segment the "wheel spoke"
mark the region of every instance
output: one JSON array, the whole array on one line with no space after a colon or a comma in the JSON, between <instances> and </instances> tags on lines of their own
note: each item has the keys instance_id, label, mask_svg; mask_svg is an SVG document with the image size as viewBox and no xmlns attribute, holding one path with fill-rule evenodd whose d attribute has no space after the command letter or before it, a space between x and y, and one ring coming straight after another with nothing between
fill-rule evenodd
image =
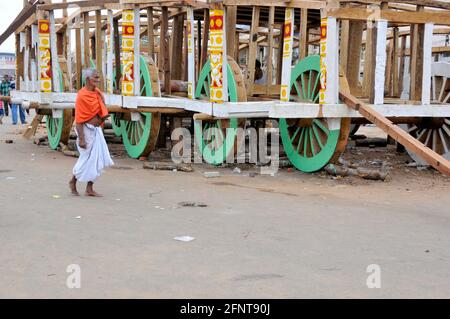
<instances>
[{"instance_id":1,"label":"wheel spoke","mask_svg":"<svg viewBox=\"0 0 450 319\"><path fill-rule=\"evenodd\" d=\"M321 121L317 119L313 119L313 123L317 125L328 137L329 134L329 130L325 127Z\"/></svg>"},{"instance_id":2,"label":"wheel spoke","mask_svg":"<svg viewBox=\"0 0 450 319\"><path fill-rule=\"evenodd\" d=\"M316 154L314 145L313 140L312 130L310 127L309 132L309 138L311 147L312 155L315 156Z\"/></svg>"},{"instance_id":3,"label":"wheel spoke","mask_svg":"<svg viewBox=\"0 0 450 319\"><path fill-rule=\"evenodd\" d=\"M312 96L315 94L317 87L317 86L319 82L320 76L320 71L316 76L314 87L311 93L311 97ZM318 97L320 92L320 90L317 94ZM315 102L315 99L314 100Z\"/></svg>"},{"instance_id":4,"label":"wheel spoke","mask_svg":"<svg viewBox=\"0 0 450 319\"><path fill-rule=\"evenodd\" d=\"M318 131L314 122L313 123L312 128L317 141L320 147L320 149L324 149L322 148L324 147L322 142Z\"/></svg>"},{"instance_id":5,"label":"wheel spoke","mask_svg":"<svg viewBox=\"0 0 450 319\"><path fill-rule=\"evenodd\" d=\"M306 134L305 132L304 143L304 150L303 148L304 157L307 157L307 144L308 140L309 128L305 128Z\"/></svg>"},{"instance_id":6,"label":"wheel spoke","mask_svg":"<svg viewBox=\"0 0 450 319\"><path fill-rule=\"evenodd\" d=\"M297 128L294 134L291 139L291 142L292 144L295 139L295 136L296 138L298 131L299 133L300 127L297 127Z\"/></svg>"},{"instance_id":7,"label":"wheel spoke","mask_svg":"<svg viewBox=\"0 0 450 319\"><path fill-rule=\"evenodd\" d=\"M444 137L443 131L440 127L439 131L439 135L444 149L445 153L449 152L449 149L447 143L447 138Z\"/></svg>"},{"instance_id":8,"label":"wheel spoke","mask_svg":"<svg viewBox=\"0 0 450 319\"><path fill-rule=\"evenodd\" d=\"M304 73L301 73L301 79L302 89L303 97L306 101L305 88Z\"/></svg>"},{"instance_id":9,"label":"wheel spoke","mask_svg":"<svg viewBox=\"0 0 450 319\"><path fill-rule=\"evenodd\" d=\"M300 90L301 89L299 89L297 81L294 81L294 86L297 93L297 95L300 99L300 93L301 95Z\"/></svg>"},{"instance_id":10,"label":"wheel spoke","mask_svg":"<svg viewBox=\"0 0 450 319\"><path fill-rule=\"evenodd\" d=\"M302 142L305 130L304 126L303 128L302 126L300 136L297 144L296 153L299 153L300 146Z\"/></svg>"},{"instance_id":11,"label":"wheel spoke","mask_svg":"<svg viewBox=\"0 0 450 319\"><path fill-rule=\"evenodd\" d=\"M312 70L309 71L308 86L308 94L307 98L310 99L312 98L311 86L312 76Z\"/></svg>"}]
</instances>

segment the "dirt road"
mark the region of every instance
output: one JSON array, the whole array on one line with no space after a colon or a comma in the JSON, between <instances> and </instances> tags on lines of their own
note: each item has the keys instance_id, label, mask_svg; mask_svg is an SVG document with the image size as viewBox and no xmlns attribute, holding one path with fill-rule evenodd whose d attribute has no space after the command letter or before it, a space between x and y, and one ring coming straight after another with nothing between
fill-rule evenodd
<instances>
[{"instance_id":1,"label":"dirt road","mask_svg":"<svg viewBox=\"0 0 450 319\"><path fill-rule=\"evenodd\" d=\"M9 117L0 128L0 297L67 298L97 297L123 298L309 298L450 297L450 181L430 170L420 171L413 167L400 166L393 169L391 182L369 181L358 178L333 178L323 173L309 174L283 169L275 176L249 176L246 170L234 175L231 168L212 168L206 165L195 165L193 173L143 170L142 162L123 157L115 157L116 168L107 170L95 185L103 198L72 197L67 186L75 159L25 140L18 133L23 127L12 127ZM73 264L79 265L81 272L81 288L69 289L66 284L68 276L67 267ZM367 149L348 150L349 154L372 151L373 158L402 162L405 158L392 152L387 158L385 149ZM381 288L369 289L366 283L368 276L367 267L372 264L379 265ZM202 171L220 171L221 177L204 178ZM173 240L178 236L193 236L194 240L187 242ZM13 144L6 144L5 139L13 139Z\"/></svg>"}]
</instances>

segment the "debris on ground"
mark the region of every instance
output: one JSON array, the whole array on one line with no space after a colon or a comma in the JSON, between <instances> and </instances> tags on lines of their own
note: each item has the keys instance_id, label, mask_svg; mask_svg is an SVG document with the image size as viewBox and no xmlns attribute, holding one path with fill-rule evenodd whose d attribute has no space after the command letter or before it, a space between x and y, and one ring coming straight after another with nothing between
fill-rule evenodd
<instances>
[{"instance_id":1,"label":"debris on ground","mask_svg":"<svg viewBox=\"0 0 450 319\"><path fill-rule=\"evenodd\" d=\"M355 140L355 145L358 147L386 147L387 145L387 139L385 138L367 138L365 139L359 139Z\"/></svg>"},{"instance_id":2,"label":"debris on ground","mask_svg":"<svg viewBox=\"0 0 450 319\"><path fill-rule=\"evenodd\" d=\"M48 145L48 141L47 136L43 137L39 137L34 139L34 144L38 145L42 145L46 146Z\"/></svg>"},{"instance_id":3,"label":"debris on ground","mask_svg":"<svg viewBox=\"0 0 450 319\"><path fill-rule=\"evenodd\" d=\"M235 167L233 170L233 173L237 174L241 174L241 169L239 167Z\"/></svg>"},{"instance_id":4,"label":"debris on ground","mask_svg":"<svg viewBox=\"0 0 450 319\"><path fill-rule=\"evenodd\" d=\"M13 142L13 140L8 139L4 141L6 142L4 143L8 144L12 144Z\"/></svg>"},{"instance_id":5,"label":"debris on ground","mask_svg":"<svg viewBox=\"0 0 450 319\"><path fill-rule=\"evenodd\" d=\"M53 195L52 198L57 199L58 199L62 196L58 195Z\"/></svg>"},{"instance_id":6,"label":"debris on ground","mask_svg":"<svg viewBox=\"0 0 450 319\"><path fill-rule=\"evenodd\" d=\"M280 159L278 165L279 168L289 168L293 167L293 165L289 159Z\"/></svg>"},{"instance_id":7,"label":"debris on ground","mask_svg":"<svg viewBox=\"0 0 450 319\"><path fill-rule=\"evenodd\" d=\"M193 169L191 165L179 164L168 163L160 162L145 162L143 163L143 167L144 169L163 170L174 171L174 170L178 171L187 172L193 172Z\"/></svg>"},{"instance_id":8,"label":"debris on ground","mask_svg":"<svg viewBox=\"0 0 450 319\"><path fill-rule=\"evenodd\" d=\"M198 202L179 202L178 205L180 207L208 207L208 205L200 202L196 203Z\"/></svg>"},{"instance_id":9,"label":"debris on ground","mask_svg":"<svg viewBox=\"0 0 450 319\"><path fill-rule=\"evenodd\" d=\"M187 242L191 241L195 239L195 237L189 236L176 236L178 237L174 237L174 240L180 241Z\"/></svg>"},{"instance_id":10,"label":"debris on ground","mask_svg":"<svg viewBox=\"0 0 450 319\"><path fill-rule=\"evenodd\" d=\"M202 173L204 177L208 178L219 177L220 177L220 173L216 171L212 171L210 172L204 172Z\"/></svg>"},{"instance_id":11,"label":"debris on ground","mask_svg":"<svg viewBox=\"0 0 450 319\"><path fill-rule=\"evenodd\" d=\"M337 166L333 164L329 164L324 168L327 173L333 176L339 177L354 176L358 176L365 179L374 180L380 180L385 181L390 180L389 172L383 167L380 169L369 169L361 167L356 168L352 168L344 166Z\"/></svg>"},{"instance_id":12,"label":"debris on ground","mask_svg":"<svg viewBox=\"0 0 450 319\"><path fill-rule=\"evenodd\" d=\"M66 156L77 157L81 156L80 155L78 151L70 150L68 146L69 145L66 145L61 142L60 143L61 152Z\"/></svg>"}]
</instances>

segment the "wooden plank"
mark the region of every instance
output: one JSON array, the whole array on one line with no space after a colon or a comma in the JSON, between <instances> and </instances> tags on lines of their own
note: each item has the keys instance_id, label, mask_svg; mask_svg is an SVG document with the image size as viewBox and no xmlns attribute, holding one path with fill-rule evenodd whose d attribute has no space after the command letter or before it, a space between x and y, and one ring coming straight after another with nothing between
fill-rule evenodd
<instances>
[{"instance_id":1,"label":"wooden plank","mask_svg":"<svg viewBox=\"0 0 450 319\"><path fill-rule=\"evenodd\" d=\"M90 37L89 28L89 12L84 12L83 15L83 32L84 52L84 68L89 68L90 66L90 45L89 41Z\"/></svg>"},{"instance_id":2,"label":"wooden plank","mask_svg":"<svg viewBox=\"0 0 450 319\"><path fill-rule=\"evenodd\" d=\"M23 78L24 74L24 54L22 50L21 51L20 40L20 34L16 34L15 39L16 37L16 43L15 41L16 47L16 90L21 90L21 83L20 79Z\"/></svg>"},{"instance_id":3,"label":"wooden plank","mask_svg":"<svg viewBox=\"0 0 450 319\"><path fill-rule=\"evenodd\" d=\"M149 56L154 60L155 60L155 56L154 55L155 51L155 47L154 45L155 41L154 36L153 15L153 9L154 8L151 7L147 8L147 26L148 44L148 48Z\"/></svg>"},{"instance_id":4,"label":"wooden plank","mask_svg":"<svg viewBox=\"0 0 450 319\"><path fill-rule=\"evenodd\" d=\"M270 87L272 87L273 75L273 60L274 38L274 27L275 11L275 7L271 6L269 9L269 15L268 28L269 26L268 40L269 44L268 45L267 69L266 95L267 94L269 94ZM276 91L279 92L279 89Z\"/></svg>"},{"instance_id":5,"label":"wooden plank","mask_svg":"<svg viewBox=\"0 0 450 319\"><path fill-rule=\"evenodd\" d=\"M423 50L424 30L425 26L422 24L414 24L412 27L413 29L411 45L411 55L410 59L411 63L410 70L410 100L420 100L422 95L423 65ZM417 7L418 12L423 12L424 8L422 5Z\"/></svg>"},{"instance_id":6,"label":"wooden plank","mask_svg":"<svg viewBox=\"0 0 450 319\"><path fill-rule=\"evenodd\" d=\"M375 16L379 19L387 20L389 22L413 24L419 24L432 23L442 25L450 25L450 12L443 11L441 12L427 12L423 11L417 12L407 12L388 10L377 10L368 8L366 9L357 8L351 7L353 8L347 8L331 9L328 14L339 19L345 19L365 21L371 20Z\"/></svg>"},{"instance_id":7,"label":"wooden plank","mask_svg":"<svg viewBox=\"0 0 450 319\"><path fill-rule=\"evenodd\" d=\"M388 45L386 59L386 65L385 80L384 89L390 96L391 94L392 82L392 78L393 58L393 49L394 45L393 40L390 40Z\"/></svg>"},{"instance_id":8,"label":"wooden plank","mask_svg":"<svg viewBox=\"0 0 450 319\"><path fill-rule=\"evenodd\" d=\"M170 69L171 71L171 79L182 80L182 58L183 54L182 50L183 46L183 33L184 19L184 15L178 15L173 18L170 53L171 59Z\"/></svg>"},{"instance_id":9,"label":"wooden plank","mask_svg":"<svg viewBox=\"0 0 450 319\"><path fill-rule=\"evenodd\" d=\"M306 7L305 9L301 9L300 28L300 60L304 59L308 54L308 10Z\"/></svg>"},{"instance_id":10,"label":"wooden plank","mask_svg":"<svg viewBox=\"0 0 450 319\"><path fill-rule=\"evenodd\" d=\"M120 80L122 77L120 47L120 39L119 28L119 24L118 20L114 19L113 21L114 43L115 63L116 79L115 77L116 85L116 89L117 93L120 93L121 89Z\"/></svg>"},{"instance_id":11,"label":"wooden plank","mask_svg":"<svg viewBox=\"0 0 450 319\"><path fill-rule=\"evenodd\" d=\"M363 91L366 96L371 96L373 91L374 69L374 45L376 42L376 34L373 28L366 28L366 37L364 65L363 80Z\"/></svg>"},{"instance_id":12,"label":"wooden plank","mask_svg":"<svg viewBox=\"0 0 450 319\"><path fill-rule=\"evenodd\" d=\"M101 12L102 11L99 10L95 11L96 22L95 35L96 49L95 53L96 59L96 69L100 77L100 82L99 86L100 90L104 91L104 83L103 62L103 52L104 42L102 36L102 29Z\"/></svg>"},{"instance_id":13,"label":"wooden plank","mask_svg":"<svg viewBox=\"0 0 450 319\"><path fill-rule=\"evenodd\" d=\"M226 5L252 6L256 5L265 6L281 7L298 8L302 8L319 10L326 7L326 1L312 0L292 0L288 1L280 0L223 0L223 4Z\"/></svg>"},{"instance_id":14,"label":"wooden plank","mask_svg":"<svg viewBox=\"0 0 450 319\"><path fill-rule=\"evenodd\" d=\"M40 10L46 11L63 9L74 8L79 9L77 8L82 8L99 6L103 6L108 3L109 4L120 3L120 0L88 0L84 1L72 1L68 3L64 2L60 3L46 4L41 4L37 6L37 9Z\"/></svg>"},{"instance_id":15,"label":"wooden plank","mask_svg":"<svg viewBox=\"0 0 450 319\"><path fill-rule=\"evenodd\" d=\"M350 21L348 20L345 20L341 21L341 27L340 48L340 52L339 56L340 60L340 66L347 74L348 64L348 59L350 40L349 42L350 36ZM350 64L351 64L355 63L352 60Z\"/></svg>"},{"instance_id":16,"label":"wooden plank","mask_svg":"<svg viewBox=\"0 0 450 319\"><path fill-rule=\"evenodd\" d=\"M349 33L348 52L348 56L346 72L347 79L350 87L350 90L353 94L359 86L360 69L361 55L361 46L363 31L363 22L357 21L349 21Z\"/></svg>"},{"instance_id":17,"label":"wooden plank","mask_svg":"<svg viewBox=\"0 0 450 319\"><path fill-rule=\"evenodd\" d=\"M160 58L163 62L164 82L164 90L166 94L171 94L170 77L171 79L171 69L169 57L170 57L169 47L168 22L168 7L162 7L161 25L160 48L161 51Z\"/></svg>"},{"instance_id":18,"label":"wooden plank","mask_svg":"<svg viewBox=\"0 0 450 319\"><path fill-rule=\"evenodd\" d=\"M392 67L392 82L390 90L390 95L395 97L399 97L400 95L399 84L399 50L400 52L399 45L399 29L400 28L396 27L393 30L393 46Z\"/></svg>"},{"instance_id":19,"label":"wooden plank","mask_svg":"<svg viewBox=\"0 0 450 319\"><path fill-rule=\"evenodd\" d=\"M367 119L381 129L395 140L426 161L433 167L449 178L450 176L450 161L449 161L424 145L409 134L394 124L381 114L365 103L348 93L341 91L340 94L340 99L346 104L356 110Z\"/></svg>"},{"instance_id":20,"label":"wooden plank","mask_svg":"<svg viewBox=\"0 0 450 319\"><path fill-rule=\"evenodd\" d=\"M75 29L75 37L76 45L75 49L76 59L76 86L77 90L81 89L82 70L83 66L82 61L81 39L81 33L80 18L78 17L76 18Z\"/></svg>"},{"instance_id":21,"label":"wooden plank","mask_svg":"<svg viewBox=\"0 0 450 319\"><path fill-rule=\"evenodd\" d=\"M257 56L257 43L259 23L260 11L260 6L254 6L253 8L251 29L250 32L250 36L249 53L247 63L247 80L246 85L247 91L247 95L250 96L253 94L253 86L255 78L255 64Z\"/></svg>"},{"instance_id":22,"label":"wooden plank","mask_svg":"<svg viewBox=\"0 0 450 319\"><path fill-rule=\"evenodd\" d=\"M405 55L407 38L408 37L404 36L400 38L402 39L402 41L400 50L399 55L399 70L398 89L398 96L402 95L403 87L404 74L405 60Z\"/></svg>"},{"instance_id":23,"label":"wooden plank","mask_svg":"<svg viewBox=\"0 0 450 319\"><path fill-rule=\"evenodd\" d=\"M208 41L209 37L210 19L209 10L205 8L204 13L204 20L202 37L201 48L201 58L200 62L198 66L198 73L196 74L200 74L201 70L206 62L208 58Z\"/></svg>"},{"instance_id":24,"label":"wooden plank","mask_svg":"<svg viewBox=\"0 0 450 319\"><path fill-rule=\"evenodd\" d=\"M238 51L239 43L236 43L235 39L236 37L236 26L237 10L237 6L229 6L227 7L226 8L226 17L227 15L226 28L227 28L226 33L227 42L226 45L227 51L227 55L234 58L235 60L236 55L236 51Z\"/></svg>"}]
</instances>

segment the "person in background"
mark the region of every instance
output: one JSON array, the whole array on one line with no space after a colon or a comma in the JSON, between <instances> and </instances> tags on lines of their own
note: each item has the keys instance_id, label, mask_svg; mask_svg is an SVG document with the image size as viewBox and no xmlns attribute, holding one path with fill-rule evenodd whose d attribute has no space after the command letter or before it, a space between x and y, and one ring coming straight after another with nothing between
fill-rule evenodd
<instances>
[{"instance_id":1,"label":"person in background","mask_svg":"<svg viewBox=\"0 0 450 319\"><path fill-rule=\"evenodd\" d=\"M1 83L0 84L0 95L6 97L6 96L10 96L10 88L11 82L10 84L9 76L6 74L5 74ZM6 117L7 116L9 115L9 111L8 106L9 104L7 100L3 100L4 104L3 102L4 113Z\"/></svg>"},{"instance_id":2,"label":"person in background","mask_svg":"<svg viewBox=\"0 0 450 319\"><path fill-rule=\"evenodd\" d=\"M77 181L87 182L85 196L101 196L93 190L94 181L101 175L103 169L114 164L111 158L103 133L101 126L109 116L105 103L103 94L98 88L100 80L98 72L94 69L85 69L83 73L85 80L85 85L77 94L75 105L75 119L77 138L77 145L80 155L73 169L73 176L69 183L71 194L79 196L76 186Z\"/></svg>"},{"instance_id":3,"label":"person in background","mask_svg":"<svg viewBox=\"0 0 450 319\"><path fill-rule=\"evenodd\" d=\"M13 125L17 125L18 121L17 114L18 110L20 115L20 120L22 124L27 124L24 111L21 102L20 104L15 102L11 101L11 105L12 123ZM10 84L10 90L15 90L15 84L16 83L12 82Z\"/></svg>"},{"instance_id":4,"label":"person in background","mask_svg":"<svg viewBox=\"0 0 450 319\"><path fill-rule=\"evenodd\" d=\"M0 100L0 125L3 124L2 119L3 121L4 114L3 105L3 101Z\"/></svg>"},{"instance_id":5,"label":"person in background","mask_svg":"<svg viewBox=\"0 0 450 319\"><path fill-rule=\"evenodd\" d=\"M257 59L256 58L255 65L255 74L254 78L255 80L255 84L258 84L262 85L266 84L266 75L263 71L261 67L261 62Z\"/></svg>"}]
</instances>

